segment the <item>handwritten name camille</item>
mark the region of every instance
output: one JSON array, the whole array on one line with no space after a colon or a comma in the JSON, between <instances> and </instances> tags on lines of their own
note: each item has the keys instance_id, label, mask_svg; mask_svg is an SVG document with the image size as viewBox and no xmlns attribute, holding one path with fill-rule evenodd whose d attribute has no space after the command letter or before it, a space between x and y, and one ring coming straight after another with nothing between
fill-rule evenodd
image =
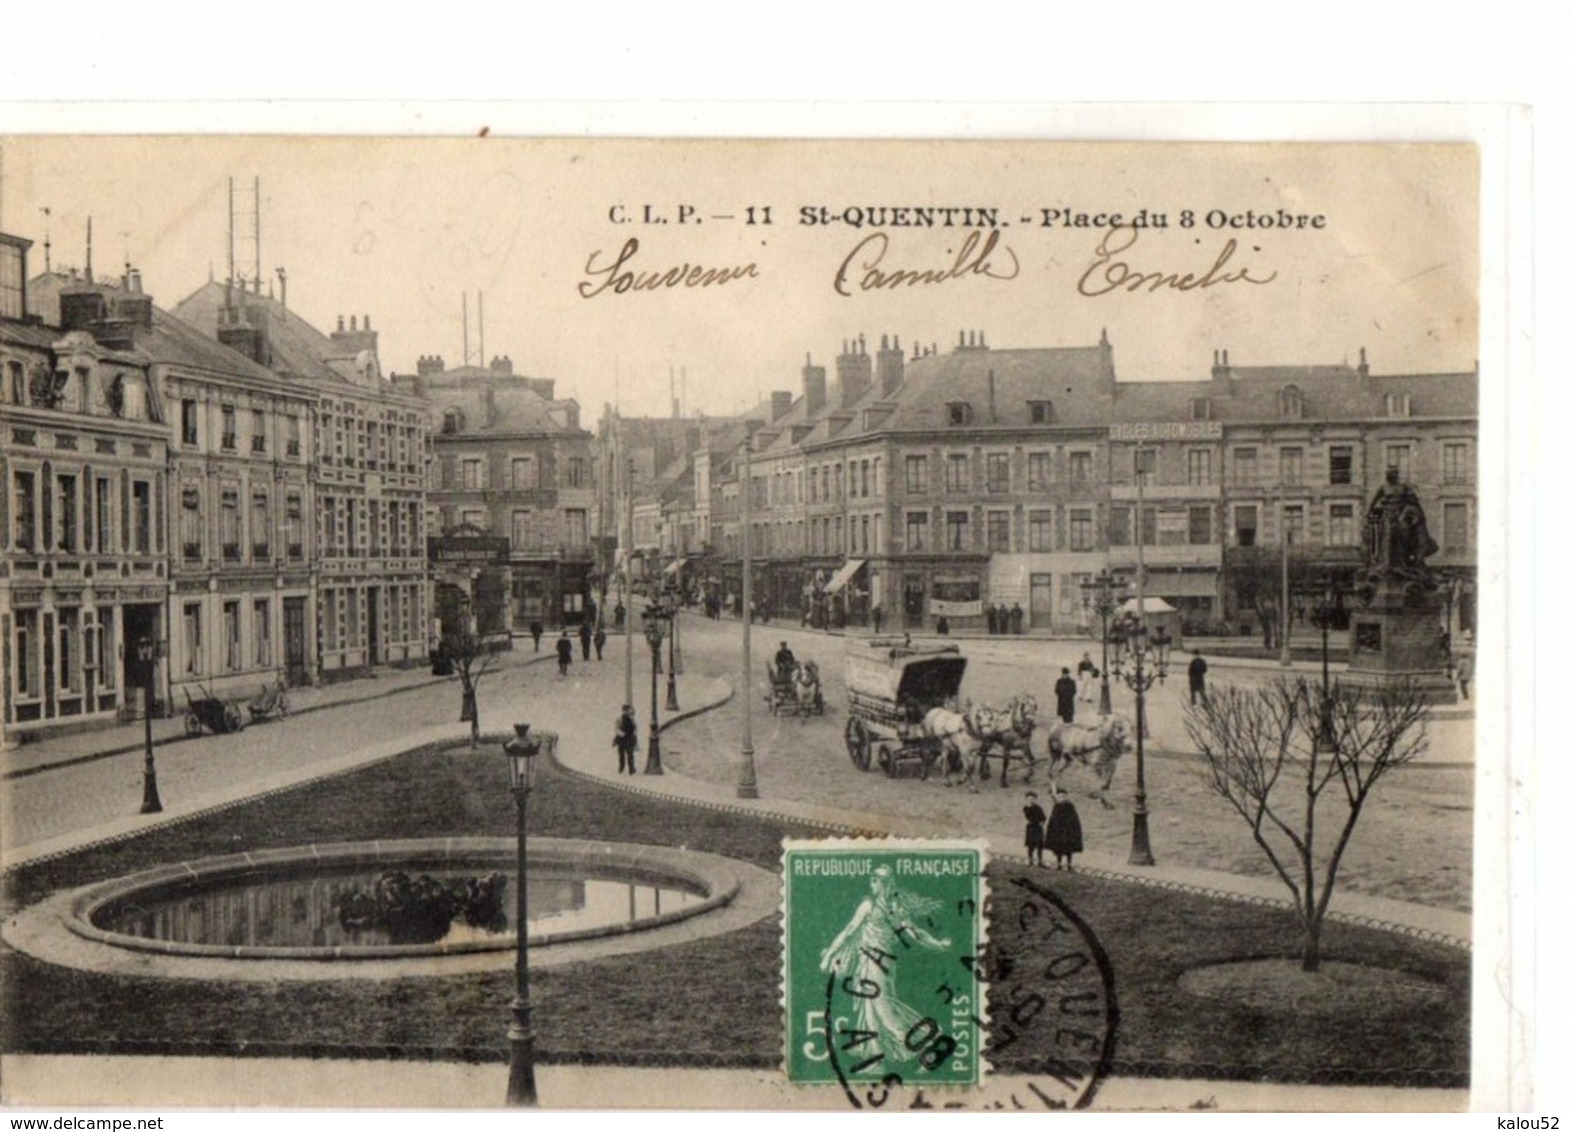
<instances>
[{"instance_id":1,"label":"handwritten name camille","mask_svg":"<svg viewBox=\"0 0 1570 1132\"><path fill-rule=\"evenodd\" d=\"M702 288L713 287L760 276L758 265L753 262L723 268L707 267L685 262L671 267L648 270L636 270L628 266L641 247L637 238L628 238L613 261L600 265L601 251L596 249L589 255L584 271L589 278L578 284L577 290L581 297L588 299L608 292L619 295L631 292L679 288Z\"/></svg>"},{"instance_id":2,"label":"handwritten name camille","mask_svg":"<svg viewBox=\"0 0 1570 1132\"><path fill-rule=\"evenodd\" d=\"M969 233L950 263L944 267L919 269L903 268L883 269L882 262L890 247L890 237L881 231L870 234L855 245L841 263L834 279L834 290L842 296L851 297L852 272L861 272L854 285L860 292L943 283L969 276L1011 281L1019 275L1019 262L1013 251L1006 245L998 252L1000 233L992 230L983 245L979 231ZM1007 267L1001 261L1005 255L1008 261Z\"/></svg>"},{"instance_id":3,"label":"handwritten name camille","mask_svg":"<svg viewBox=\"0 0 1570 1132\"><path fill-rule=\"evenodd\" d=\"M1199 275L1190 272L1137 270L1123 257L1138 241L1139 229L1118 226L1107 232L1098 243L1094 258L1078 281L1077 290L1086 297L1098 297L1117 291L1154 293L1166 289L1182 292L1228 284L1243 283L1264 285L1276 280L1277 272L1273 270L1267 275L1254 275L1246 265L1224 270L1237 252L1237 240L1228 239L1212 263Z\"/></svg>"}]
</instances>

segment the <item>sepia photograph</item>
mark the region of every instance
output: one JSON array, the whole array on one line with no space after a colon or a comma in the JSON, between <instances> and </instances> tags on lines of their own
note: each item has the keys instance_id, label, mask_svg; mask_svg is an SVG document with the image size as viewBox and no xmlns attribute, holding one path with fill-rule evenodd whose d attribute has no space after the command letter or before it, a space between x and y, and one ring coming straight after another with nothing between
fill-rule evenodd
<instances>
[{"instance_id":1,"label":"sepia photograph","mask_svg":"<svg viewBox=\"0 0 1570 1132\"><path fill-rule=\"evenodd\" d=\"M469 136L0 135L0 1100L19 1108L1315 1111L1468 1112L1501 1003L1480 1004L1476 961L1509 927L1484 873L1505 858L1501 682L1503 385L1484 342L1483 152L1471 143L505 137L479 123Z\"/></svg>"}]
</instances>

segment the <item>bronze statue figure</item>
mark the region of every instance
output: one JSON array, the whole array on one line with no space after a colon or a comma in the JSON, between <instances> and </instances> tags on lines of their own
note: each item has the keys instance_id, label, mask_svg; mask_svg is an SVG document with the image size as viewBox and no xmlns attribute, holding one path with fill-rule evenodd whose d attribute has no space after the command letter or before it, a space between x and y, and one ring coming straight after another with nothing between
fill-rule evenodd
<instances>
[{"instance_id":1,"label":"bronze statue figure","mask_svg":"<svg viewBox=\"0 0 1570 1132\"><path fill-rule=\"evenodd\" d=\"M1385 483L1378 488L1370 502L1363 526L1364 567L1370 579L1386 576L1428 584L1432 579L1425 562L1427 558L1438 552L1439 546L1430 535L1423 507L1414 489L1409 485L1401 483L1397 469L1388 468Z\"/></svg>"}]
</instances>

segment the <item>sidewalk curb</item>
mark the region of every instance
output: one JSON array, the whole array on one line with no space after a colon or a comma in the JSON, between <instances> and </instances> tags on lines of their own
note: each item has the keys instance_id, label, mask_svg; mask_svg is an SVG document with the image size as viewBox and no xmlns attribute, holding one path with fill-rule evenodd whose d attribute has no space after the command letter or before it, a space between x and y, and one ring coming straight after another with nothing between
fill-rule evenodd
<instances>
[{"instance_id":1,"label":"sidewalk curb","mask_svg":"<svg viewBox=\"0 0 1570 1132\"><path fill-rule=\"evenodd\" d=\"M10 771L0 774L0 782L29 777L47 771L71 767L125 754L144 751L146 743L139 741L134 743ZM341 707L372 702L440 685L456 679L456 676L430 678L420 682L362 697L326 702L290 711L289 719ZM205 737L201 734L193 735L178 733L153 740L152 746L158 748ZM525 667L548 659L544 654L524 660L518 667Z\"/></svg>"}]
</instances>

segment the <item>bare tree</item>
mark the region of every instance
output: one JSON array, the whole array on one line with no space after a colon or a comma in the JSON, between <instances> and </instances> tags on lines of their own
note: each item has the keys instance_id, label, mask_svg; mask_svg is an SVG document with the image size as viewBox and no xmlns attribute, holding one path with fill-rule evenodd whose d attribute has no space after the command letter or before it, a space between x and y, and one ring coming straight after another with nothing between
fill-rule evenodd
<instances>
[{"instance_id":1,"label":"bare tree","mask_svg":"<svg viewBox=\"0 0 1570 1132\"><path fill-rule=\"evenodd\" d=\"M1212 789L1230 804L1250 827L1255 841L1291 893L1302 932L1302 967L1306 972L1319 969L1321 933L1343 856L1374 786L1392 768L1409 762L1427 749L1428 706L1410 682L1396 682L1371 690L1336 687L1326 705L1324 689L1303 678L1279 678L1260 687L1218 687L1186 710L1186 728L1205 759ZM1344 802L1344 811L1324 804L1329 797Z\"/></svg>"},{"instance_id":2,"label":"bare tree","mask_svg":"<svg viewBox=\"0 0 1570 1132\"><path fill-rule=\"evenodd\" d=\"M441 645L452 662L462 687L462 706L459 720L471 723L470 747L477 747L480 739L480 721L477 700L477 688L482 678L491 668L496 654L475 631L468 619L463 618L462 628L443 637Z\"/></svg>"}]
</instances>

